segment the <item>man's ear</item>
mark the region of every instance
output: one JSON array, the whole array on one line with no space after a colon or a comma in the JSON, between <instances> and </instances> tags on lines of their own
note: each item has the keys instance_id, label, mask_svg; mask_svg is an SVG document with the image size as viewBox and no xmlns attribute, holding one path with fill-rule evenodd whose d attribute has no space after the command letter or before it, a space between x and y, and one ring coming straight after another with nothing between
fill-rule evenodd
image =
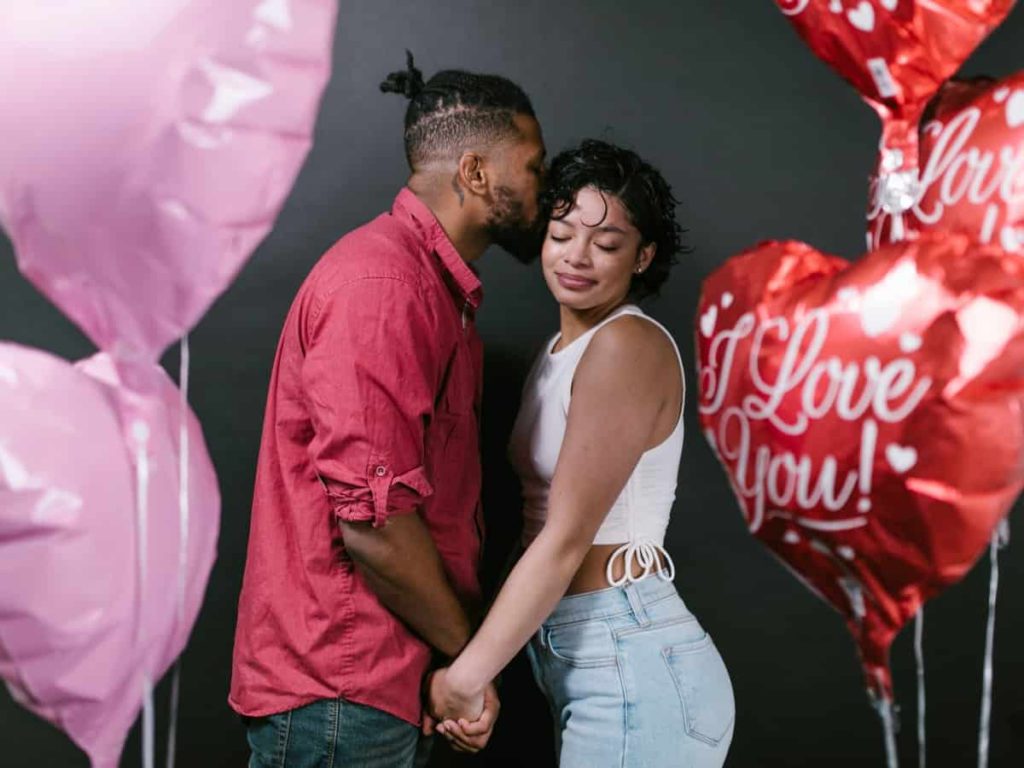
<instances>
[{"instance_id":1,"label":"man's ear","mask_svg":"<svg viewBox=\"0 0 1024 768\"><path fill-rule=\"evenodd\" d=\"M473 195L484 196L488 195L488 174L482 157L474 152L464 152L458 161L458 183L468 192Z\"/></svg>"}]
</instances>

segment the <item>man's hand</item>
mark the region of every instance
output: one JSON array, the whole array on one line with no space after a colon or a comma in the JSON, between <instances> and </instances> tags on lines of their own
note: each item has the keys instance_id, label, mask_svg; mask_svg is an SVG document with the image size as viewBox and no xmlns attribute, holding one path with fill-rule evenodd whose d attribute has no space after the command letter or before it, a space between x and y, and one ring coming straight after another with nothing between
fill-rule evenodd
<instances>
[{"instance_id":1,"label":"man's hand","mask_svg":"<svg viewBox=\"0 0 1024 768\"><path fill-rule=\"evenodd\" d=\"M424 732L429 733L432 729L445 736L455 751L475 753L484 748L489 740L500 709L500 704L494 684L489 684L481 692L460 689L450 678L447 668L432 673L427 686L428 695L427 715L424 719Z\"/></svg>"}]
</instances>

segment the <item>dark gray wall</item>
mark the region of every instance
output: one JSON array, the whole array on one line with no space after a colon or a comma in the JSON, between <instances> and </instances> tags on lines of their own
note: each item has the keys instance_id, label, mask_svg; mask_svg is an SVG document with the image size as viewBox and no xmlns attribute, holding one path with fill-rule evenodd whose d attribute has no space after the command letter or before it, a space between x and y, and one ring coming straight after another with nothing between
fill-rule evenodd
<instances>
[{"instance_id":1,"label":"dark gray wall","mask_svg":"<svg viewBox=\"0 0 1024 768\"><path fill-rule=\"evenodd\" d=\"M851 258L862 250L865 178L873 160L879 127L871 110L804 47L769 0L614 1L342 0L333 74L318 125L317 142L276 229L193 334L193 404L202 421L223 489L223 532L206 604L185 655L179 766L244 766L244 733L226 704L236 603L243 568L252 480L269 370L281 323L297 286L316 259L337 237L386 208L405 177L400 133L404 101L376 90L382 75L401 66L408 46L426 73L452 66L502 73L520 82L531 94L553 151L588 135L632 145L662 169L684 202L682 212L697 252L678 267L661 299L648 309L677 335L688 361L693 359L691 324L701 280L731 254L765 237L797 237ZM840 619L801 586L748 535L723 474L696 430L692 398L687 410L689 434L668 546L678 565L678 589L715 637L734 679L739 717L729 766L859 766L884 764L879 724L866 702L854 648ZM524 371L538 344L554 329L558 316L536 268L523 268L496 251L481 261L487 294L480 322L487 349L485 456L492 570L516 529L516 489L504 464L504 444ZM930 763L933 767L974 765L988 572L985 564L929 606L926 637ZM1024 619L1024 543L1005 554L996 653L992 767L1005 768L1024 761ZM77 359L92 353L91 345L16 272L8 241L0 239L0 337ZM520 662L507 675L504 718L491 750L476 765L550 765L547 715ZM83 766L87 763L61 735L0 695L0 767ZM1024 9L1017 9L965 68L1000 75L1024 66ZM905 727L900 739L903 762L915 761L913 656L907 632L895 644L893 660ZM138 732L134 732L122 765L138 766ZM160 707L166 710L167 682L160 689Z\"/></svg>"}]
</instances>

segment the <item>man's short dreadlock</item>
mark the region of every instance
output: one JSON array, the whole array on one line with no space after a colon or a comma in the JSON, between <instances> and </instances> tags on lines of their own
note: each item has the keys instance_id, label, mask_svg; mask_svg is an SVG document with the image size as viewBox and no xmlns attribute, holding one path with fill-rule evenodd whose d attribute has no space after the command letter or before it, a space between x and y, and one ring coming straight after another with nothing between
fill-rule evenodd
<instances>
[{"instance_id":1,"label":"man's short dreadlock","mask_svg":"<svg viewBox=\"0 0 1024 768\"><path fill-rule=\"evenodd\" d=\"M412 170L437 161L457 158L463 151L489 145L518 133L514 120L516 115L535 116L530 100L520 87L504 77L472 73L461 70L443 70L424 82L421 71L414 66L412 54L407 51L407 70L391 73L380 85L381 92L403 93L410 101L405 118L404 142L407 159Z\"/></svg>"}]
</instances>

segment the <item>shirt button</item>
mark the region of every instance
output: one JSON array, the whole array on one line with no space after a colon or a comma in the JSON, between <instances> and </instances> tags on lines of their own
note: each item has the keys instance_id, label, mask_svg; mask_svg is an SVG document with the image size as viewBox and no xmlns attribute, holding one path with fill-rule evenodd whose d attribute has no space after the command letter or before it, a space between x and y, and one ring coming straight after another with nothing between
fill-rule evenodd
<instances>
[{"instance_id":1,"label":"shirt button","mask_svg":"<svg viewBox=\"0 0 1024 768\"><path fill-rule=\"evenodd\" d=\"M383 477L387 472L386 466L380 465L375 468L375 474L379 477Z\"/></svg>"}]
</instances>

